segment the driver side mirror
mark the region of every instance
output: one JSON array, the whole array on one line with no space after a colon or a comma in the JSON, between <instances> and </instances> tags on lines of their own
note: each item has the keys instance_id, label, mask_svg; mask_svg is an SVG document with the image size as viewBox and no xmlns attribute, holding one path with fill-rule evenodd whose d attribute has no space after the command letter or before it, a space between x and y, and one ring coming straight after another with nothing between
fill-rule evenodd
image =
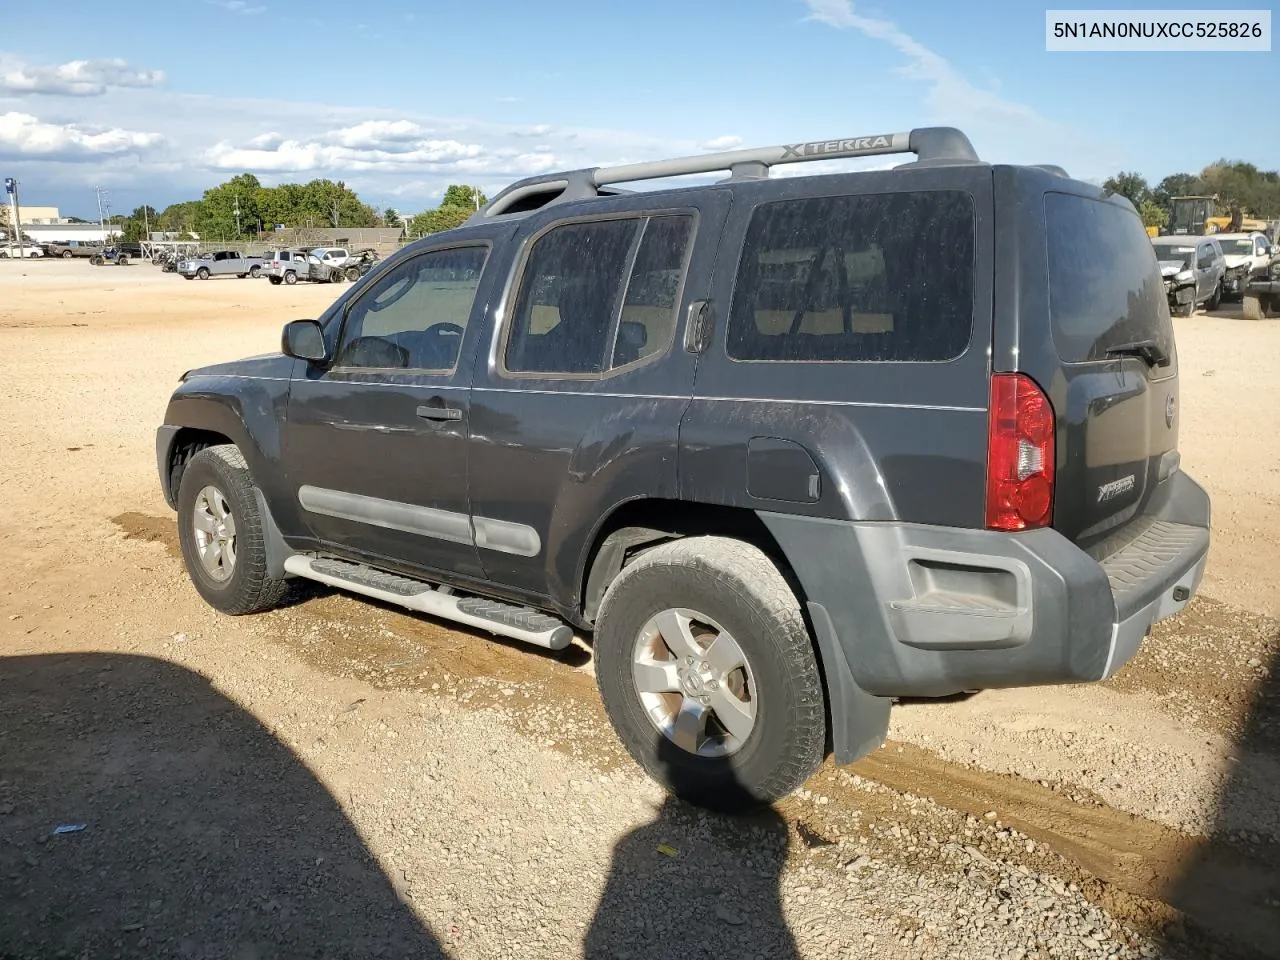
<instances>
[{"instance_id":1,"label":"driver side mirror","mask_svg":"<svg viewBox=\"0 0 1280 960\"><path fill-rule=\"evenodd\" d=\"M285 355L310 362L323 362L328 358L321 325L314 320L305 319L293 321L284 326L282 336L282 351Z\"/></svg>"}]
</instances>

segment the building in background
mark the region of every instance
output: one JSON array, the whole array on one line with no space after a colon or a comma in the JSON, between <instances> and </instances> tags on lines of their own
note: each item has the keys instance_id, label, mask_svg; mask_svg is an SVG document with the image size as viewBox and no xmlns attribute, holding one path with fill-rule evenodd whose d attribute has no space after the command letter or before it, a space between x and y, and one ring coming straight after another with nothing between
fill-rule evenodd
<instances>
[{"instance_id":1,"label":"building in background","mask_svg":"<svg viewBox=\"0 0 1280 960\"><path fill-rule=\"evenodd\" d=\"M23 233L32 241L38 243L50 243L76 241L102 243L108 238L119 238L121 230L118 226L108 225L105 230L97 223L43 223L27 221L24 211L22 227Z\"/></svg>"}]
</instances>

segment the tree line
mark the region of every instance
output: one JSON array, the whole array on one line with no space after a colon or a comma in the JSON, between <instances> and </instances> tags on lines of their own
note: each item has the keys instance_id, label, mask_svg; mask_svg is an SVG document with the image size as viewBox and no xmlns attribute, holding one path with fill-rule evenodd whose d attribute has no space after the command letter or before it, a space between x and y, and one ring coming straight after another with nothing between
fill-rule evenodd
<instances>
[{"instance_id":1,"label":"tree line","mask_svg":"<svg viewBox=\"0 0 1280 960\"><path fill-rule=\"evenodd\" d=\"M1171 198L1182 196L1218 196L1220 206L1227 211L1239 211L1248 216L1263 219L1280 219L1280 170L1264 171L1248 162L1221 160L1204 168L1199 174L1178 173L1165 177L1153 187L1140 173L1122 172L1104 181L1104 189L1126 197L1135 205L1145 226L1164 227L1168 223Z\"/></svg>"},{"instance_id":2,"label":"tree line","mask_svg":"<svg viewBox=\"0 0 1280 960\"><path fill-rule=\"evenodd\" d=\"M147 231L171 233L178 239L190 239L194 236L213 241L240 240L273 230L278 223L288 228L403 227L412 239L458 226L488 200L483 193L470 186L450 185L439 205L405 219L393 208L378 209L366 203L344 182L318 178L303 184L288 183L266 188L252 173L244 173L205 191L201 199L174 203L159 211L148 205L138 206L130 214L110 217L110 222L120 227L123 241L136 242L146 237Z\"/></svg>"}]
</instances>

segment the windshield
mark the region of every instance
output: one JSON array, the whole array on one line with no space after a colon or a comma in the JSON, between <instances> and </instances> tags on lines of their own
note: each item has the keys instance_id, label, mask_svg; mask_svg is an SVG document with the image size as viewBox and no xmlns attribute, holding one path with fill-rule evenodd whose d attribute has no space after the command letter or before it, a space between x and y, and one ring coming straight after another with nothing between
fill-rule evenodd
<instances>
[{"instance_id":1,"label":"windshield","mask_svg":"<svg viewBox=\"0 0 1280 960\"><path fill-rule=\"evenodd\" d=\"M1196 248L1186 245L1162 244L1153 244L1157 260L1163 262L1179 262L1185 267L1190 268Z\"/></svg>"},{"instance_id":2,"label":"windshield","mask_svg":"<svg viewBox=\"0 0 1280 960\"><path fill-rule=\"evenodd\" d=\"M1220 240L1219 243L1225 256L1252 256L1253 242L1251 238L1241 238L1243 239Z\"/></svg>"}]
</instances>

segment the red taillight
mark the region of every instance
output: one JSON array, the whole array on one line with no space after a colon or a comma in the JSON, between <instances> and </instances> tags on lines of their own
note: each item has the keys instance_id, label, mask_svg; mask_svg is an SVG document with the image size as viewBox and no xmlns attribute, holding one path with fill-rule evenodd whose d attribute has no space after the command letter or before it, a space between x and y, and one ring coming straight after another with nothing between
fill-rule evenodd
<instances>
[{"instance_id":1,"label":"red taillight","mask_svg":"<svg viewBox=\"0 0 1280 960\"><path fill-rule=\"evenodd\" d=\"M1022 374L994 374L991 382L987 466L986 523L989 529L1012 531L1047 526L1052 518L1055 454L1055 416L1048 399L1034 381Z\"/></svg>"}]
</instances>

